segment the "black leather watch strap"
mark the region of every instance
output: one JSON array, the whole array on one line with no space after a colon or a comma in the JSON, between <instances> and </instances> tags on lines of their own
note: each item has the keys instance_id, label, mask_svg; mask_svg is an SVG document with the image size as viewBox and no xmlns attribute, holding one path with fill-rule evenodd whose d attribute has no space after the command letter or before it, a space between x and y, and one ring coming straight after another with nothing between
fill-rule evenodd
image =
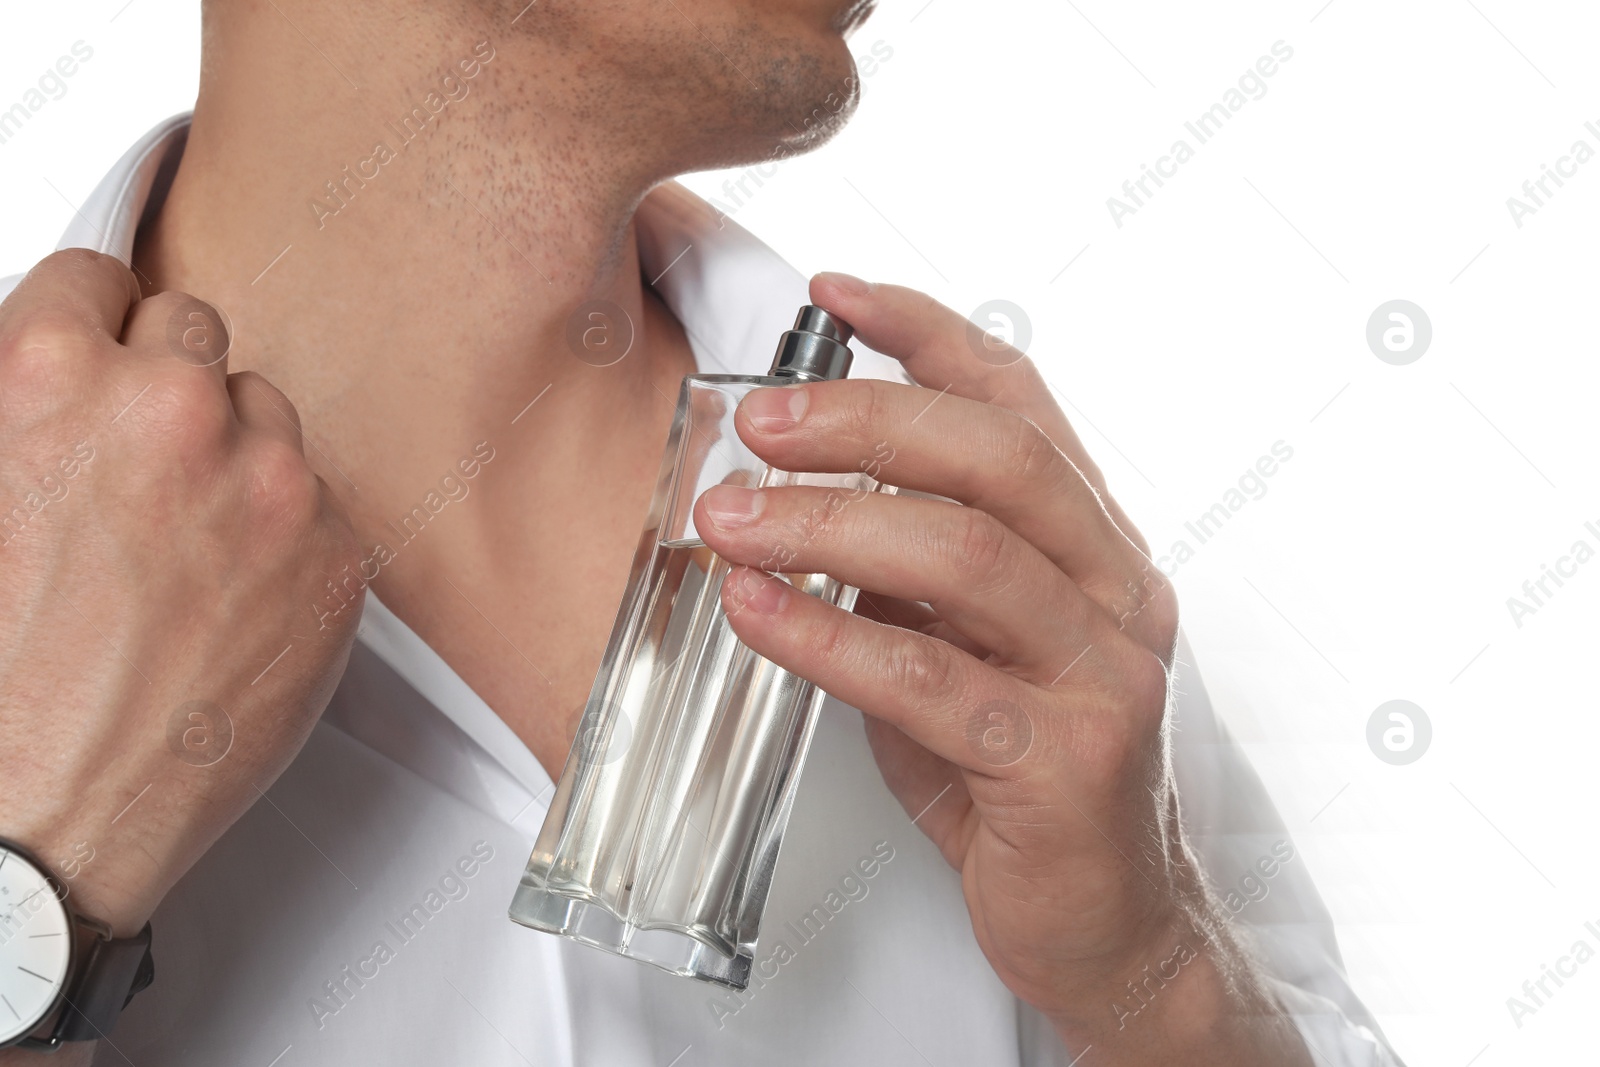
<instances>
[{"instance_id":1,"label":"black leather watch strap","mask_svg":"<svg viewBox=\"0 0 1600 1067\"><path fill-rule=\"evenodd\" d=\"M64 1005L52 1038L58 1041L98 1040L111 1032L120 1013L133 996L150 984L154 976L153 957L151 953L151 927L149 922L136 936L122 940L97 936L90 944L70 988L66 992Z\"/></svg>"}]
</instances>

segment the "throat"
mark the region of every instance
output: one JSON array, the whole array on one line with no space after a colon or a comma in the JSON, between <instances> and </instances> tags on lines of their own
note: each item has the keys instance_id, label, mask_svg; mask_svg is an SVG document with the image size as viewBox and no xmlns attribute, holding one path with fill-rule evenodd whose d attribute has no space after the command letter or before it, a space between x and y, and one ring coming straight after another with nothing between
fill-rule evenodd
<instances>
[{"instance_id":1,"label":"throat","mask_svg":"<svg viewBox=\"0 0 1600 1067\"><path fill-rule=\"evenodd\" d=\"M547 768L558 771L596 671L655 481L681 378L696 368L684 330L640 275L634 212L671 161L592 140L589 123L562 124L557 110L539 111L523 79L531 67L510 37L475 52L480 35L459 29L444 40L450 57L471 55L475 75L391 158L361 167L393 104L403 113L436 75L433 54L403 52L362 80L371 108L328 106L323 62L286 31L271 8L216 4L199 105L166 194L135 240L134 259L148 292L179 289L216 306L230 327L229 371L255 371L284 393L303 426L306 457L350 517L363 553L363 580L506 720ZM595 358L593 323L581 310L596 304L610 310L606 328L633 336L621 359ZM362 180L334 214L306 207L346 162ZM258 92L269 51L273 84L304 88L304 98Z\"/></svg>"},{"instance_id":2,"label":"throat","mask_svg":"<svg viewBox=\"0 0 1600 1067\"><path fill-rule=\"evenodd\" d=\"M681 325L647 288L639 350L622 362L643 356L630 371L645 375L651 386L643 398L596 416L595 433L563 443L536 434L530 426L526 442L512 431L484 473L479 511L460 513L461 521L399 565L386 568L372 587L518 735L553 778L558 776L583 713L623 592L656 481L682 375L694 372L694 357ZM561 401L554 388L523 414L513 429L548 412L553 421Z\"/></svg>"}]
</instances>

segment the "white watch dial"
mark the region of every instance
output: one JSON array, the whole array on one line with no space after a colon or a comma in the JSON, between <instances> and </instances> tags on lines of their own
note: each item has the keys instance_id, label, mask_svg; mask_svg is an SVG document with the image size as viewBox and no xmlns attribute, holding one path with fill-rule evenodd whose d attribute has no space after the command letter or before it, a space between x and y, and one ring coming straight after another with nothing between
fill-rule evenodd
<instances>
[{"instance_id":1,"label":"white watch dial","mask_svg":"<svg viewBox=\"0 0 1600 1067\"><path fill-rule=\"evenodd\" d=\"M71 927L67 910L42 872L23 857L0 846L0 1046L34 1029L52 1009L68 973L71 953Z\"/></svg>"}]
</instances>

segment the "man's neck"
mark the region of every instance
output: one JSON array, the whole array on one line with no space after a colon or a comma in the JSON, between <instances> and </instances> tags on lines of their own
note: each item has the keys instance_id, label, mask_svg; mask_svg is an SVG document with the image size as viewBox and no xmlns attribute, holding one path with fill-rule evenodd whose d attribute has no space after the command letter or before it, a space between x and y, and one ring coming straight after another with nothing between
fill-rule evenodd
<instances>
[{"instance_id":1,"label":"man's neck","mask_svg":"<svg viewBox=\"0 0 1600 1067\"><path fill-rule=\"evenodd\" d=\"M586 693L649 491L679 378L694 367L680 327L640 279L631 215L658 178L636 146L610 145L566 108L542 112L530 83L546 70L537 39L468 25L353 27L336 10L301 17L292 6L234 4L208 22L201 102L169 198L134 250L136 263L156 289L181 289L216 304L232 324L231 370L257 370L284 391L302 415L313 465L349 509L364 550L383 543L393 557L371 585L524 734L547 765L558 746L536 723L566 716ZM620 307L635 337L627 357L608 367L570 339L569 319L586 300ZM510 650L495 647L497 630L533 670L499 688L490 675ZM440 486L447 476L467 494L456 501ZM513 621L514 605L546 606ZM401 522L420 506L428 522Z\"/></svg>"}]
</instances>

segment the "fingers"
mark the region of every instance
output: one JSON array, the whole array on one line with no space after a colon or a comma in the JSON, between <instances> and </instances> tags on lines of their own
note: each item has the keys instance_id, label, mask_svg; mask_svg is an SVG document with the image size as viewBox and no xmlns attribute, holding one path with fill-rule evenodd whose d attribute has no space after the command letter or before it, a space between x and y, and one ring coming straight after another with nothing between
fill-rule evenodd
<instances>
[{"instance_id":1,"label":"fingers","mask_svg":"<svg viewBox=\"0 0 1600 1067\"><path fill-rule=\"evenodd\" d=\"M812 279L810 293L814 302L848 321L864 344L901 362L918 385L987 403L1001 404L1042 424L1053 434L1060 429L1075 448L1081 448L1033 363L1023 353L988 336L953 310L918 291L895 285L862 282L846 275L822 273ZM1068 452L1068 442L1056 442Z\"/></svg>"},{"instance_id":2,"label":"fingers","mask_svg":"<svg viewBox=\"0 0 1600 1067\"><path fill-rule=\"evenodd\" d=\"M863 470L895 486L946 496L989 513L1027 540L1093 595L1107 596L1146 562L1102 506L1101 498L1067 458L1035 424L1004 408L900 384L864 379L752 391L741 403L735 422L742 438L762 457L781 469L841 473Z\"/></svg>"},{"instance_id":3,"label":"fingers","mask_svg":"<svg viewBox=\"0 0 1600 1067\"><path fill-rule=\"evenodd\" d=\"M79 330L84 339L99 337L118 338L129 307L139 301L139 286L131 271L116 258L77 247L56 252L34 266L0 307L0 334L9 333L17 324L32 321L59 330Z\"/></svg>"},{"instance_id":4,"label":"fingers","mask_svg":"<svg viewBox=\"0 0 1600 1067\"><path fill-rule=\"evenodd\" d=\"M743 566L730 574L723 587L723 604L740 639L755 652L871 716L899 729L933 754L969 770L997 775L1006 771L983 759L982 749L971 742L974 709L996 699L1018 704L1027 699L1025 684L934 638L864 619L798 591L783 580Z\"/></svg>"},{"instance_id":5,"label":"fingers","mask_svg":"<svg viewBox=\"0 0 1600 1067\"><path fill-rule=\"evenodd\" d=\"M925 294L899 286L869 283L842 274L822 273L812 279L810 292L813 302L849 322L863 343L901 362L916 382L926 388L1005 407L1036 423L1071 460L1106 501L1106 505L1116 522L1143 548L1138 533L1108 494L1105 479L1058 405L1049 386L1031 360Z\"/></svg>"},{"instance_id":6,"label":"fingers","mask_svg":"<svg viewBox=\"0 0 1600 1067\"><path fill-rule=\"evenodd\" d=\"M989 657L989 650L966 637L939 617L937 613L924 604L873 593L863 590L858 597L854 609L857 614L876 621L918 632L947 642L981 660Z\"/></svg>"},{"instance_id":7,"label":"fingers","mask_svg":"<svg viewBox=\"0 0 1600 1067\"><path fill-rule=\"evenodd\" d=\"M984 512L943 501L891 497L871 492L849 501L837 490L799 486L759 490L721 484L706 491L697 503L696 526L708 544L728 561L786 573L825 574L844 583L900 599L927 602L955 631L995 652L1032 682L1048 684L1082 652L1086 642L1112 639L1110 622L1062 572L1025 541Z\"/></svg>"},{"instance_id":8,"label":"fingers","mask_svg":"<svg viewBox=\"0 0 1600 1067\"><path fill-rule=\"evenodd\" d=\"M304 444L300 418L294 406L283 393L257 373L248 371L227 375L226 388L239 422L245 430L283 441L304 456Z\"/></svg>"},{"instance_id":9,"label":"fingers","mask_svg":"<svg viewBox=\"0 0 1600 1067\"><path fill-rule=\"evenodd\" d=\"M1105 508L1103 500L1074 465L1032 421L1004 408L900 384L863 379L754 390L742 400L735 421L741 438L761 457L780 469L832 473L862 472L899 487L950 497L990 515L1041 552L1109 616L1162 657L1170 656L1177 622L1177 600L1171 586Z\"/></svg>"},{"instance_id":10,"label":"fingers","mask_svg":"<svg viewBox=\"0 0 1600 1067\"><path fill-rule=\"evenodd\" d=\"M165 292L140 301L129 315L121 336L123 345L137 356L171 360L209 374L221 385L227 377L227 358L230 341L228 329L221 315L212 305L181 292Z\"/></svg>"}]
</instances>

